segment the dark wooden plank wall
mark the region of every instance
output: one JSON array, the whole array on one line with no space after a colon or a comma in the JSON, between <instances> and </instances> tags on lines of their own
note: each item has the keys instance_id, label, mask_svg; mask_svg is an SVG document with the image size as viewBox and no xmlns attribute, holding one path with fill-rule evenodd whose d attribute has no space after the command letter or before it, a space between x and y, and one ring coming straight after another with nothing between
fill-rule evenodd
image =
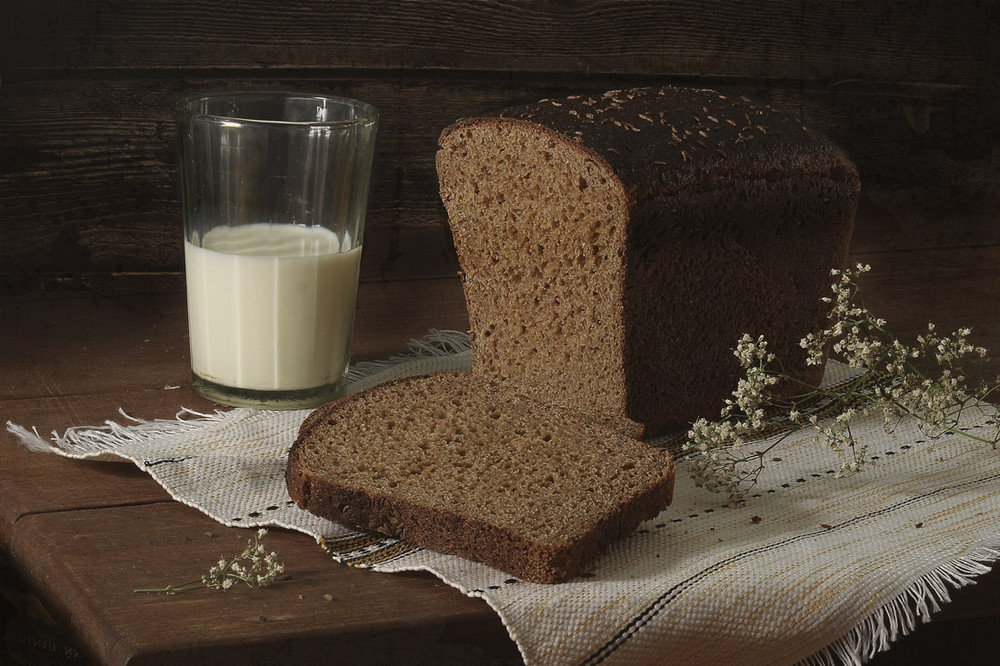
<instances>
[{"instance_id":1,"label":"dark wooden plank wall","mask_svg":"<svg viewBox=\"0 0 1000 666\"><path fill-rule=\"evenodd\" d=\"M35 294L62 286L118 291L180 288L182 263L171 107L176 98L195 91L229 87L288 88L334 92L369 100L383 109L383 120L363 267L363 280L409 279L454 274L456 265L432 167L437 135L452 120L506 104L571 93L667 82L728 88L781 103L833 137L858 162L865 186L866 223L855 232L856 252L1000 244L998 177L1000 124L1000 6L962 0L925 2L794 0L751 2L680 0L673 2L523 0L469 1L213 0L0 0L0 267L3 296Z\"/></svg>"}]
</instances>

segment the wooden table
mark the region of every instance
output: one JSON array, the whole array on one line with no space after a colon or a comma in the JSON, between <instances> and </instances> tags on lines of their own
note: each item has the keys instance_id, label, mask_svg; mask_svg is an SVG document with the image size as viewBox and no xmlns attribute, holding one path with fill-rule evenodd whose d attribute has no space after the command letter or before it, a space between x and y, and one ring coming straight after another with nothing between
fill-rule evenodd
<instances>
[{"instance_id":1,"label":"wooden table","mask_svg":"<svg viewBox=\"0 0 1000 666\"><path fill-rule=\"evenodd\" d=\"M277 586L262 590L200 591L174 596L134 594L132 589L180 582L201 575L223 554L236 554L248 538L249 531L223 528L195 510L172 501L156 483L130 464L81 462L25 451L6 430L0 442L0 544L27 585L89 660L107 664L317 663L507 663L521 659L500 621L482 600L467 598L429 574L388 575L357 570L331 562L308 536L275 530L266 539L283 559L287 573ZM177 292L113 297L78 292L37 295L3 303L0 354L2 420L35 427L42 433L121 418L118 409L141 419L172 418L181 407L210 411L216 407L197 395L190 386L184 296ZM976 327L976 342L1000 350L1000 247L932 248L872 255L860 243L854 257L877 265L866 281L869 304L904 332L918 331L930 317L946 327L967 323ZM467 314L457 278L365 283L361 287L354 358L379 359L404 350L407 339L423 336L430 327L466 329ZM994 627L1000 618L1000 571L961 591L935 622L923 627L873 663L983 663L997 651Z\"/></svg>"}]
</instances>

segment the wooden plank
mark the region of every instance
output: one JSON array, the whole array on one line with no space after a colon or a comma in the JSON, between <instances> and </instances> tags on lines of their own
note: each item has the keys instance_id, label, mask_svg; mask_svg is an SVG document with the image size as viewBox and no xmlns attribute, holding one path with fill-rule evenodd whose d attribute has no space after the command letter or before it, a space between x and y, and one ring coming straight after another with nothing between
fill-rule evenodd
<instances>
[{"instance_id":1,"label":"wooden plank","mask_svg":"<svg viewBox=\"0 0 1000 666\"><path fill-rule=\"evenodd\" d=\"M0 357L0 371L7 380L0 389L0 400L57 398L140 388L157 391L175 385L187 377L188 349L184 295L178 293L118 300L99 297L8 303L0 327L4 341Z\"/></svg>"},{"instance_id":2,"label":"wooden plank","mask_svg":"<svg viewBox=\"0 0 1000 666\"><path fill-rule=\"evenodd\" d=\"M424 338L430 329L467 331L469 325L465 296L457 275L446 278L392 282L371 281L361 283L358 296L359 302L355 319L355 334L352 350L353 360L372 360L383 359L407 350L409 340Z\"/></svg>"},{"instance_id":3,"label":"wooden plank","mask_svg":"<svg viewBox=\"0 0 1000 666\"><path fill-rule=\"evenodd\" d=\"M274 4L263 0L236 3L205 0L80 3L72 0L36 0L30 3L8 3L0 34L1 58L14 71L121 70L231 68L248 69L437 69L498 71L574 71L812 80L876 79L989 85L996 71L997 43L992 38L1000 24L998 8L965 1L911 3L892 0L829 3L816 0L784 0L766 3L735 3L682 0L668 3L598 0L576 3L542 3L525 0L473 3L451 0L440 2L324 2L296 0Z\"/></svg>"},{"instance_id":4,"label":"wooden plank","mask_svg":"<svg viewBox=\"0 0 1000 666\"><path fill-rule=\"evenodd\" d=\"M997 617L988 617L979 619L956 622L935 619L928 624L922 624L911 634L899 637L886 652L882 652L866 663L870 666L935 666L941 664L992 664L996 659L996 646L993 638ZM990 573L984 580L991 581L1000 577ZM993 588L993 593L999 592L1000 588Z\"/></svg>"},{"instance_id":5,"label":"wooden plank","mask_svg":"<svg viewBox=\"0 0 1000 666\"><path fill-rule=\"evenodd\" d=\"M970 343L984 347L990 352L988 358L971 360L963 367L971 388L981 382L1000 386L1000 260L1000 245L958 248L946 246L936 249L925 249L900 252L856 252L851 254L851 261L871 264L872 271L861 278L862 301L874 314L886 320L888 329L906 343L913 344L917 336L925 333L929 322L933 322L940 334L949 334L961 327L971 327ZM1000 395L994 393L989 400L1000 405Z\"/></svg>"},{"instance_id":6,"label":"wooden plank","mask_svg":"<svg viewBox=\"0 0 1000 666\"><path fill-rule=\"evenodd\" d=\"M137 594L134 589L177 583L200 577L222 557L240 553L252 531L223 528L194 510L175 502L30 515L16 523L11 548L13 560L56 617L62 621L90 657L104 664L228 664L242 660L254 663L319 662L332 658L344 663L483 661L515 664L520 658L497 616L480 600L464 597L438 580L425 575L385 575L354 569L333 563L308 536L274 529L265 540L269 548L277 551L287 571L273 587L257 589L239 587L226 592L200 590L174 596Z\"/></svg>"},{"instance_id":7,"label":"wooden plank","mask_svg":"<svg viewBox=\"0 0 1000 666\"><path fill-rule=\"evenodd\" d=\"M248 84L214 79L173 80L127 79L28 81L4 86L8 93L0 97L0 214L4 221L0 263L8 289L20 291L68 282L82 286L113 273L178 273L183 263L173 146L174 132L170 109L175 99L195 89ZM937 100L935 89L920 88L852 91L770 86L737 86L737 92L748 92L786 107L831 136L858 163L869 203L888 214L882 221L906 225L906 232L861 229L867 248L936 247L946 240L952 243L1000 243L1000 188L991 147L1000 141L1000 106L995 95L953 91ZM503 82L457 77L446 85L442 80L268 78L252 82L258 86L324 90L371 100L383 109L382 137L376 163L362 274L365 280L454 275L457 265L443 207L439 199L433 162L438 132L456 119L519 101L578 91L597 91L629 83L649 83L648 79L615 80L583 76L539 80L513 75ZM921 135L909 124L904 108L936 108Z\"/></svg>"},{"instance_id":8,"label":"wooden plank","mask_svg":"<svg viewBox=\"0 0 1000 666\"><path fill-rule=\"evenodd\" d=\"M96 462L74 461L55 455L31 452L21 446L10 433L5 430L0 435L0 519L0 548L10 551L14 527L23 517L55 511L76 511L84 509L122 505L170 501L169 495L146 474L130 463ZM81 425L98 424L116 415L114 411L100 411L106 406L97 401L91 410L76 410L85 420L77 422ZM30 410L22 413L27 423L32 423ZM48 431L40 430L40 434L47 437Z\"/></svg>"}]
</instances>

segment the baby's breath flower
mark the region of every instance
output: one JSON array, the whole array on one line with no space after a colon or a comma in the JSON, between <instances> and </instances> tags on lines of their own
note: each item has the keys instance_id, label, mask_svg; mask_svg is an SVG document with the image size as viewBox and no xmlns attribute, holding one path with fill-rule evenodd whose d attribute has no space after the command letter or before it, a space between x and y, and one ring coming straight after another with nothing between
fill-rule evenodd
<instances>
[{"instance_id":1,"label":"baby's breath flower","mask_svg":"<svg viewBox=\"0 0 1000 666\"><path fill-rule=\"evenodd\" d=\"M997 448L1000 443L1000 422L990 436L981 438L955 429L961 411L1000 390L1000 384L972 393L958 367L969 358L986 358L987 349L970 344L971 328L958 328L951 336L940 335L932 322L912 346L905 344L886 330L886 323L859 304L857 278L872 268L860 263L850 270L832 269L831 295L820 299L830 305L827 329L807 333L800 341L808 365L819 365L826 361L827 349L862 374L843 388L806 387L800 395L790 399L774 393L773 386L790 378L775 368L775 356L767 351L767 340L745 334L738 340L734 353L744 371L730 399L726 401L718 422L700 419L693 424L684 448L693 453L695 482L713 491L728 492L731 499L740 499L757 480L769 451L797 426L808 424L828 447L844 458L837 475L855 474L871 464L865 445L856 441L850 425L860 417L874 414L883 416L885 431L890 432L906 417L913 417L922 431L933 437L949 433L964 434ZM834 415L822 419L802 405L818 403L840 408ZM928 375L927 365L936 365L937 373Z\"/></svg>"},{"instance_id":2,"label":"baby's breath flower","mask_svg":"<svg viewBox=\"0 0 1000 666\"><path fill-rule=\"evenodd\" d=\"M156 592L171 594L198 588L212 588L220 590L228 590L240 581L250 587L266 587L273 583L284 570L283 564L277 561L277 554L273 552L267 553L262 542L267 533L266 529L260 528L241 553L232 559L221 558L215 566L211 567L208 573L200 578L177 585L171 585L161 588L147 588L134 590L134 592Z\"/></svg>"}]
</instances>

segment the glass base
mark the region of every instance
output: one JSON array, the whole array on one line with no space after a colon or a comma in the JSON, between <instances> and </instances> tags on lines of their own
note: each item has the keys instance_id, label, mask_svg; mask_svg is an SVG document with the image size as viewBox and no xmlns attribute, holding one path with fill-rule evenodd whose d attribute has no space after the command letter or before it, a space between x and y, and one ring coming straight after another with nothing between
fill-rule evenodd
<instances>
[{"instance_id":1,"label":"glass base","mask_svg":"<svg viewBox=\"0 0 1000 666\"><path fill-rule=\"evenodd\" d=\"M343 396L347 385L346 375L337 382L314 388L297 390L259 390L245 389L223 385L212 382L192 373L192 384L197 392L210 400L235 407L244 407L280 410L302 409L320 406Z\"/></svg>"}]
</instances>

